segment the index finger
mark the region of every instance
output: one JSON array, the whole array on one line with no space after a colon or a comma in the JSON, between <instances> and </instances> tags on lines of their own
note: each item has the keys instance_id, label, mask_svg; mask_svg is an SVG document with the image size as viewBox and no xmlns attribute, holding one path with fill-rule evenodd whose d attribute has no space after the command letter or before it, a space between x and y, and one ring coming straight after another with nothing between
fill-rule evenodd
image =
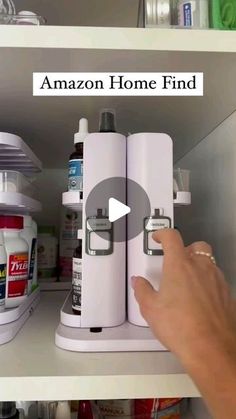
<instances>
[{"instance_id":1,"label":"index finger","mask_svg":"<svg viewBox=\"0 0 236 419\"><path fill-rule=\"evenodd\" d=\"M153 239L162 245L164 253L164 255L168 257L171 256L177 256L181 258L185 258L186 256L185 247L182 238L180 234L177 230L173 229L161 229L153 233Z\"/></svg>"}]
</instances>

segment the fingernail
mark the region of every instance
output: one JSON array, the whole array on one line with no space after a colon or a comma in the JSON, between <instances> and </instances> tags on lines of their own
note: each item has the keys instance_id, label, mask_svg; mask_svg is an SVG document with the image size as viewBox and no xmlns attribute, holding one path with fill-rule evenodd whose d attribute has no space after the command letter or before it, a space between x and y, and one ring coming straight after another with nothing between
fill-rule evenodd
<instances>
[{"instance_id":1,"label":"fingernail","mask_svg":"<svg viewBox=\"0 0 236 419\"><path fill-rule=\"evenodd\" d=\"M135 286L135 285L137 278L136 276L132 276L131 279L131 285L133 289Z\"/></svg>"}]
</instances>

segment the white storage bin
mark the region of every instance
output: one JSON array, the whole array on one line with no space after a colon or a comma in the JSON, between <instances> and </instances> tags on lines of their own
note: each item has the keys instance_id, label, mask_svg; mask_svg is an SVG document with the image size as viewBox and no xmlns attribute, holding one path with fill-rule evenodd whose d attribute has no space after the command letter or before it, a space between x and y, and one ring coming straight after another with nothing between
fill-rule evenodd
<instances>
[{"instance_id":1,"label":"white storage bin","mask_svg":"<svg viewBox=\"0 0 236 419\"><path fill-rule=\"evenodd\" d=\"M15 171L8 170L6 171L0 171L0 192L18 192L33 198L34 197L36 196L36 191L34 186L31 181L19 172Z\"/></svg>"}]
</instances>

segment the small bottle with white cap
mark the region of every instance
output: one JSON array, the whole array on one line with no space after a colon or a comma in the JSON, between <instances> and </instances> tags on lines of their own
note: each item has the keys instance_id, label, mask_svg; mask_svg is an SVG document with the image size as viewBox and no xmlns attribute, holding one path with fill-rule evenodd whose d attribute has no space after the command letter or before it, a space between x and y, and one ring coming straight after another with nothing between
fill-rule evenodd
<instances>
[{"instance_id":1,"label":"small bottle with white cap","mask_svg":"<svg viewBox=\"0 0 236 419\"><path fill-rule=\"evenodd\" d=\"M81 315L81 302L82 280L82 235L83 231L82 230L78 230L78 245L75 250L74 253L73 257L72 280L72 307L73 313L77 315Z\"/></svg>"},{"instance_id":2,"label":"small bottle with white cap","mask_svg":"<svg viewBox=\"0 0 236 419\"><path fill-rule=\"evenodd\" d=\"M73 190L82 191L83 189L83 144L88 134L88 120L84 118L79 120L79 130L74 136L75 151L70 155L69 162L69 174L68 191Z\"/></svg>"}]
</instances>

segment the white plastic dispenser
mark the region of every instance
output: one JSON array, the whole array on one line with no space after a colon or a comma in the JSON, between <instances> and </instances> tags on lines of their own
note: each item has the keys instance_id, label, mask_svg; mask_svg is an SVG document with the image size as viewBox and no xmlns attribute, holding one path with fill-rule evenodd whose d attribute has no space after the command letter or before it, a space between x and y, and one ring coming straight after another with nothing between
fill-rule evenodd
<instances>
[{"instance_id":1,"label":"white plastic dispenser","mask_svg":"<svg viewBox=\"0 0 236 419\"><path fill-rule=\"evenodd\" d=\"M142 317L131 286L131 277L134 275L139 275L148 279L155 289L158 289L161 277L163 258L163 254L161 246L152 240L152 234L156 229L173 227L173 147L171 138L167 134L147 133L130 135L127 140L127 177L136 182L145 190L149 198L152 210L151 214L143 212L143 219L139 221L143 223L143 231L137 236L127 242L128 292L128 320L133 324L140 326L146 326L146 322ZM132 192L128 182L127 199L128 206L132 200ZM128 220L128 235L130 226Z\"/></svg>"},{"instance_id":2,"label":"white plastic dispenser","mask_svg":"<svg viewBox=\"0 0 236 419\"><path fill-rule=\"evenodd\" d=\"M126 242L116 242L117 230L121 224L123 229L126 229L125 219L119 221L119 226L114 223L110 223L108 216L108 200L104 203L103 185L101 194L98 193L92 204L83 206L83 251L82 255L83 263L82 281L81 322L81 327L86 327L90 328L99 327L112 327L120 325L125 321L126 315L126 273L125 268L126 252ZM94 133L88 135L84 144L84 202L86 203L89 195L95 187L98 188L100 183L110 178L126 177L126 137L117 133ZM119 198L125 202L126 197L125 184L123 190L119 190ZM111 190L106 192L112 196L115 192ZM99 235L95 232L99 230Z\"/></svg>"},{"instance_id":3,"label":"white plastic dispenser","mask_svg":"<svg viewBox=\"0 0 236 419\"><path fill-rule=\"evenodd\" d=\"M150 133L131 134L127 139L119 134L108 132L104 133L89 134L84 143L84 185L82 259L82 302L81 315L73 315L71 307L71 295L68 296L61 310L61 322L56 331L56 345L64 349L81 352L138 351L162 351L166 348L154 337L140 313L129 278L135 275L145 276L157 290L160 284L163 260L163 251L161 245L153 241L152 234L156 229L173 227L174 198L173 187L173 146L171 138L167 134ZM111 223L108 216L109 198L115 198L130 207L131 213L127 218L127 233L125 217ZM120 191L119 197L114 196L115 190L108 183L106 192L107 200L104 200L104 183L102 183L100 195L99 183L115 177L125 177L124 189ZM132 238L133 227L136 217L131 215L135 213L134 204L139 206L139 219L140 233ZM135 183L142 187L148 198L146 203L142 198L137 201L136 191L131 185ZM127 234L128 240L118 241L119 229ZM128 293L128 312L126 315L126 297ZM96 191L94 202L91 198L95 187ZM107 240L102 240L104 234Z\"/></svg>"}]
</instances>

